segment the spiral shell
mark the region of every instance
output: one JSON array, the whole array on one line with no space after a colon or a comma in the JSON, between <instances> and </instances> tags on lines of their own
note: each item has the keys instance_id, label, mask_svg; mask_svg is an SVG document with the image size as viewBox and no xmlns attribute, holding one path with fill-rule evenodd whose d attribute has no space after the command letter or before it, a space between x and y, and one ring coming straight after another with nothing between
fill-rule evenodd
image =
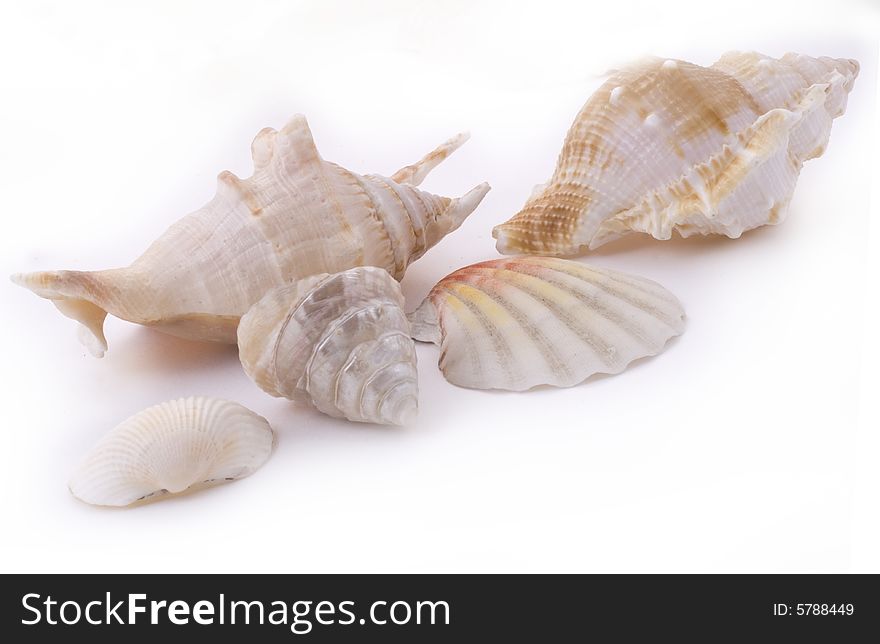
<instances>
[{"instance_id":1,"label":"spiral shell","mask_svg":"<svg viewBox=\"0 0 880 644\"><path fill-rule=\"evenodd\" d=\"M439 366L447 380L462 387L521 391L544 384L562 387L576 385L595 373L620 373L632 360L661 352L668 339L682 333L684 312L676 296L650 280L557 258L528 256L487 261L457 270L440 281L410 318L414 338L441 346Z\"/></svg>"},{"instance_id":2,"label":"spiral shell","mask_svg":"<svg viewBox=\"0 0 880 644\"><path fill-rule=\"evenodd\" d=\"M110 506L122 506L160 495L181 493L195 486L212 485L249 476L266 462L271 453L275 435L265 419L236 403L200 397L165 402L151 407L127 419L102 438L71 477L69 487L73 495L86 503Z\"/></svg>"},{"instance_id":3,"label":"spiral shell","mask_svg":"<svg viewBox=\"0 0 880 644\"><path fill-rule=\"evenodd\" d=\"M399 285L383 268L359 267L331 275L317 275L269 292L242 319L238 332L240 358L246 372L261 388L274 396L309 402L326 414L362 422L402 425L416 417L418 406L418 391L415 349L403 308L404 302Z\"/></svg>"},{"instance_id":4,"label":"spiral shell","mask_svg":"<svg viewBox=\"0 0 880 644\"><path fill-rule=\"evenodd\" d=\"M107 348L102 325L107 314L186 338L234 344L239 318L270 289L318 273L334 273L354 266L369 265L387 269L396 279L402 277L408 265L462 223L487 193L489 185L481 184L459 199L440 197L415 188L430 171L468 138L465 134L453 138L416 163L403 168L389 178L376 175L361 176L320 158L305 118L297 115L282 130L263 129L253 141L254 174L244 181L227 171L219 174L217 194L206 206L175 223L128 268L93 272L53 271L12 276L15 282L52 301L63 314L82 323L81 339L98 358Z\"/></svg>"},{"instance_id":5,"label":"spiral shell","mask_svg":"<svg viewBox=\"0 0 880 644\"><path fill-rule=\"evenodd\" d=\"M755 53L730 52L709 68L681 61L652 58L612 75L590 98L569 130L552 179L536 189L520 212L493 230L499 252L568 255L596 247L632 231L647 233L658 239L669 239L675 230L685 237L696 234L721 234L734 238L755 227L783 220L803 162L823 154L829 139L832 120L843 114L859 68L856 60L809 57L790 53L778 60Z\"/></svg>"}]
</instances>

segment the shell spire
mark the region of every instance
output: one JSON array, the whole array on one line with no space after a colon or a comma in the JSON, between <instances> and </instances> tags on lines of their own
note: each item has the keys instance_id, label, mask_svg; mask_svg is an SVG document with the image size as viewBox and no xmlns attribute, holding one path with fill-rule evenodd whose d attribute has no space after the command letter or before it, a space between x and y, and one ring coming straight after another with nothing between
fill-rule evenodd
<instances>
[{"instance_id":1,"label":"shell spire","mask_svg":"<svg viewBox=\"0 0 880 644\"><path fill-rule=\"evenodd\" d=\"M332 275L316 275L269 292L243 317L238 330L240 359L246 372L260 388L274 396L308 402L324 413L358 422L405 425L418 414L418 387L415 350L408 321L403 311L404 300L399 285L385 270L374 267L358 267Z\"/></svg>"},{"instance_id":2,"label":"shell spire","mask_svg":"<svg viewBox=\"0 0 880 644\"><path fill-rule=\"evenodd\" d=\"M732 238L761 225L779 223L784 217L803 162L821 155L827 146L833 119L842 115L859 69L855 60L787 54L778 60L755 53L730 52L708 68L679 60L649 59L613 74L587 101L568 132L551 180L538 188L516 215L493 230L499 252L568 255L594 248L630 232L644 232L658 239L669 239L675 231L685 237L696 234L722 234Z\"/></svg>"},{"instance_id":3,"label":"shell spire","mask_svg":"<svg viewBox=\"0 0 880 644\"><path fill-rule=\"evenodd\" d=\"M444 237L458 228L475 209L490 190L489 184L484 182L476 186L460 197L451 199L443 210L435 215L425 227L425 250L436 244Z\"/></svg>"},{"instance_id":4,"label":"shell spire","mask_svg":"<svg viewBox=\"0 0 880 644\"><path fill-rule=\"evenodd\" d=\"M433 168L468 139L459 134L413 164L401 169L390 178L355 173L321 158L306 119L298 114L278 131L267 127L259 132L251 145L254 173L244 180L227 171L219 173L216 194L204 207L176 222L128 267L97 272L53 271L14 275L12 281L53 302L63 314L81 323L81 338L98 358L108 348L102 325L107 314L189 339L234 343L239 318L269 290L318 273L335 273L356 266L377 266L400 280L409 265L454 229L476 208L489 188L483 183L458 199L437 196L416 187Z\"/></svg>"}]
</instances>

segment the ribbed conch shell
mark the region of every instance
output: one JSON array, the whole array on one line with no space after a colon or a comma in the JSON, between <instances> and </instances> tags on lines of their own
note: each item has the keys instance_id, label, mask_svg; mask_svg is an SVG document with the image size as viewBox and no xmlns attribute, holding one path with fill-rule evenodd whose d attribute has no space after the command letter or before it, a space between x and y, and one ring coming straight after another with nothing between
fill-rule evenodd
<instances>
[{"instance_id":1,"label":"ribbed conch shell","mask_svg":"<svg viewBox=\"0 0 880 644\"><path fill-rule=\"evenodd\" d=\"M358 265L378 265L400 279L409 264L453 230L475 209L489 188L483 183L458 199L440 197L416 189L427 173L468 138L459 134L422 159L387 178L377 175L361 176L320 158L305 118L297 115L282 130L263 129L251 145L255 169L252 176L244 181L227 171L219 175L217 194L206 206L175 223L128 268L92 272L54 271L12 276L15 282L52 301L62 313L83 324L80 337L98 358L107 348L102 326L107 313L184 338L234 343L239 318L270 289L313 274L337 272Z\"/></svg>"},{"instance_id":2,"label":"ribbed conch shell","mask_svg":"<svg viewBox=\"0 0 880 644\"><path fill-rule=\"evenodd\" d=\"M670 338L683 332L685 313L676 297L656 283L643 278L552 257L528 256L482 262L457 270L440 281L410 318L414 338L441 346L439 366L447 380L462 387L522 391L539 385L572 386L597 373L620 373L634 359L659 353Z\"/></svg>"},{"instance_id":3,"label":"ribbed conch shell","mask_svg":"<svg viewBox=\"0 0 880 644\"><path fill-rule=\"evenodd\" d=\"M242 319L238 332L240 358L247 374L264 390L274 396L309 402L326 414L362 422L403 425L415 418L418 406L418 390L415 348L403 309L404 301L399 285L383 268L359 267L331 275L316 275L269 292Z\"/></svg>"},{"instance_id":4,"label":"ribbed conch shell","mask_svg":"<svg viewBox=\"0 0 880 644\"><path fill-rule=\"evenodd\" d=\"M790 53L778 60L755 53L730 52L709 68L677 60L650 59L615 74L591 96L569 130L552 179L534 192L521 211L493 230L499 252L569 255L597 247L631 231L647 233L658 239L669 239L675 229L683 236L719 233L736 239L746 230L783 220L803 162L822 154L828 142L832 119L843 114L859 68L856 60L809 57Z\"/></svg>"},{"instance_id":5,"label":"ribbed conch shell","mask_svg":"<svg viewBox=\"0 0 880 644\"><path fill-rule=\"evenodd\" d=\"M194 397L162 403L144 410L126 420L112 430L97 443L70 479L69 487L74 496L87 503L108 506L123 506L160 495L177 494L194 487L201 487L246 477L262 466L271 454L274 441L274 433L267 421L253 412L236 403L201 397Z\"/></svg>"}]
</instances>

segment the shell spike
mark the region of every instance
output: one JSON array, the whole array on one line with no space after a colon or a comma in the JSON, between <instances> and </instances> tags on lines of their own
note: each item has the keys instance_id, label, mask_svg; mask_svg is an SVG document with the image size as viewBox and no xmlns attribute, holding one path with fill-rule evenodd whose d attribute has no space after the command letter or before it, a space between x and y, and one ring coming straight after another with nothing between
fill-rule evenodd
<instances>
[{"instance_id":1,"label":"shell spike","mask_svg":"<svg viewBox=\"0 0 880 644\"><path fill-rule=\"evenodd\" d=\"M297 114L277 133L273 140L274 144L274 153L277 157L277 161L291 168L291 169L322 161L313 138L309 125L305 116L301 114Z\"/></svg>"},{"instance_id":2,"label":"shell spike","mask_svg":"<svg viewBox=\"0 0 880 644\"><path fill-rule=\"evenodd\" d=\"M251 146L252 157L255 171L269 166L274 155L275 139L278 133L274 128L266 127L259 132L254 139Z\"/></svg>"},{"instance_id":3,"label":"shell spike","mask_svg":"<svg viewBox=\"0 0 880 644\"><path fill-rule=\"evenodd\" d=\"M242 180L230 171L226 170L218 174L217 181L217 192L231 200L239 200L247 193L247 189Z\"/></svg>"},{"instance_id":4,"label":"shell spike","mask_svg":"<svg viewBox=\"0 0 880 644\"><path fill-rule=\"evenodd\" d=\"M402 168L393 174L391 179L398 183L404 183L414 186L418 186L434 168L465 143L471 137L467 131L458 134L446 141L417 162Z\"/></svg>"},{"instance_id":5,"label":"shell spike","mask_svg":"<svg viewBox=\"0 0 880 644\"><path fill-rule=\"evenodd\" d=\"M80 323L79 338L93 356L99 358L103 357L108 345L103 330L103 324L108 311L101 304L99 296L95 295L97 281L96 274L76 271L47 271L25 274L21 273L10 276L13 283L28 289L36 294L53 302L62 314Z\"/></svg>"},{"instance_id":6,"label":"shell spike","mask_svg":"<svg viewBox=\"0 0 880 644\"><path fill-rule=\"evenodd\" d=\"M452 199L442 213L433 221L426 226L426 248L430 248L446 235L452 231L456 230L463 222L478 206L490 189L489 184L485 182L478 185L459 198Z\"/></svg>"}]
</instances>

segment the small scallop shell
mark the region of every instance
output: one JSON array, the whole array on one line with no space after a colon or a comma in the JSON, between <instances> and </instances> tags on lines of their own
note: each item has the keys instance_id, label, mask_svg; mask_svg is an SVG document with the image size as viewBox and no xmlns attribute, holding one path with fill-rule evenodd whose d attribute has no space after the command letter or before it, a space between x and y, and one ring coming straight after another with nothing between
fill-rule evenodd
<instances>
[{"instance_id":1,"label":"small scallop shell","mask_svg":"<svg viewBox=\"0 0 880 644\"><path fill-rule=\"evenodd\" d=\"M632 360L661 352L668 339L683 332L683 307L669 291L647 279L556 258L528 256L482 262L457 270L436 284L420 307L410 317L414 339L436 343L442 348L439 366L448 381L464 387L521 391L543 384L565 387L577 384L596 373L620 373Z\"/></svg>"},{"instance_id":2,"label":"small scallop shell","mask_svg":"<svg viewBox=\"0 0 880 644\"><path fill-rule=\"evenodd\" d=\"M674 230L685 237L697 234L721 234L734 238L758 226L779 223L784 217L803 163L822 154L828 144L832 120L843 113L860 66L853 60L787 54L778 60L755 53L729 52L709 68L681 61L652 58L614 74L584 105L567 134L553 177L533 193L519 213L493 230L499 252L568 255L594 248L630 232L645 232L658 239L670 239Z\"/></svg>"},{"instance_id":3,"label":"small scallop shell","mask_svg":"<svg viewBox=\"0 0 880 644\"><path fill-rule=\"evenodd\" d=\"M146 409L124 421L100 440L70 479L69 488L73 495L86 503L109 506L123 506L158 495L178 494L196 486L211 485L246 477L263 465L270 455L274 441L274 433L266 420L240 405L232 402L200 397L193 397L162 403Z\"/></svg>"},{"instance_id":4,"label":"small scallop shell","mask_svg":"<svg viewBox=\"0 0 880 644\"><path fill-rule=\"evenodd\" d=\"M319 273L331 273L362 265L380 266L400 280L408 266L459 225L477 206L490 188L483 183L455 200L417 189L427 173L467 140L467 135L457 135L415 163L402 168L390 177L357 174L321 158L305 117L298 115L279 131L266 127L252 142L254 174L244 180L225 170L218 177L217 194L207 205L174 223L129 267L99 271L51 271L13 275L13 281L54 303L61 313L80 322L80 339L97 358L108 348L102 327L107 314L188 339L234 343L239 318L270 289Z\"/></svg>"},{"instance_id":5,"label":"small scallop shell","mask_svg":"<svg viewBox=\"0 0 880 644\"><path fill-rule=\"evenodd\" d=\"M238 333L240 357L246 373L264 390L274 396L309 402L327 415L363 422L404 425L417 415L418 391L415 349L403 307L404 302L399 285L383 268L361 267L330 275L317 275L269 292L243 316Z\"/></svg>"}]
</instances>

